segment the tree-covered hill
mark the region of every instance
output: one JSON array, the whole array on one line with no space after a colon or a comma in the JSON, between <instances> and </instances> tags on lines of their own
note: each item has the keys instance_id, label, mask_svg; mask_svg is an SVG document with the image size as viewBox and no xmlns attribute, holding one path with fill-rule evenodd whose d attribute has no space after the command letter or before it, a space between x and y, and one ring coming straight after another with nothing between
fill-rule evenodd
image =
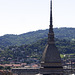
<instances>
[{"instance_id":1,"label":"tree-covered hill","mask_svg":"<svg viewBox=\"0 0 75 75\"><path fill-rule=\"evenodd\" d=\"M44 30L40 30L26 33L19 35L14 35L12 34L8 35L8 34L0 37L0 48L4 48L4 47L16 45L19 46L23 44L31 44L39 40L47 37L48 35L47 36L48 32L48 29ZM54 28L55 36L56 38L61 39L66 39L71 41L72 39L74 42L75 38L75 28Z\"/></svg>"},{"instance_id":2,"label":"tree-covered hill","mask_svg":"<svg viewBox=\"0 0 75 75\"><path fill-rule=\"evenodd\" d=\"M41 60L41 57L44 50L47 44L47 38L43 38L45 39L42 39L32 44L17 46L10 46L5 49L6 50L1 50L0 48L0 57L1 59L0 60L2 59L4 61L0 61L0 62L1 63L8 63L12 61L17 62L22 62L22 59L25 60L23 62L27 62L26 59L27 57L32 58L36 58L40 60ZM60 53L63 54L72 54L70 53L75 54L75 42L73 41L71 41L63 39L64 40L55 39L56 46L57 46Z\"/></svg>"}]
</instances>

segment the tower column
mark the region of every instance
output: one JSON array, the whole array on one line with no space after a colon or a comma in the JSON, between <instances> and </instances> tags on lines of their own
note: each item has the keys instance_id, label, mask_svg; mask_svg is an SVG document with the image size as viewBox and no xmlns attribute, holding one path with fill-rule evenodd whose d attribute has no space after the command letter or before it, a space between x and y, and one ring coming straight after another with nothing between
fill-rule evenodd
<instances>
[{"instance_id":1,"label":"tower column","mask_svg":"<svg viewBox=\"0 0 75 75\"><path fill-rule=\"evenodd\" d=\"M48 43L43 53L41 64L40 73L44 75L63 75L63 69L61 61L61 58L58 50L55 44L54 37L53 25L52 21L53 23L52 16L52 0L49 2L51 2L50 11L50 23L48 37Z\"/></svg>"}]
</instances>

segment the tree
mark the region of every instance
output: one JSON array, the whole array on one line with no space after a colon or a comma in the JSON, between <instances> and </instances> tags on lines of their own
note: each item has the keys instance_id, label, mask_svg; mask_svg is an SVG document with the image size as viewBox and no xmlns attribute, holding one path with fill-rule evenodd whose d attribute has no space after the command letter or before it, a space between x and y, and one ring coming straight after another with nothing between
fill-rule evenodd
<instances>
[{"instance_id":1,"label":"tree","mask_svg":"<svg viewBox=\"0 0 75 75\"><path fill-rule=\"evenodd\" d=\"M5 68L2 66L0 66L0 70L3 70Z\"/></svg>"}]
</instances>

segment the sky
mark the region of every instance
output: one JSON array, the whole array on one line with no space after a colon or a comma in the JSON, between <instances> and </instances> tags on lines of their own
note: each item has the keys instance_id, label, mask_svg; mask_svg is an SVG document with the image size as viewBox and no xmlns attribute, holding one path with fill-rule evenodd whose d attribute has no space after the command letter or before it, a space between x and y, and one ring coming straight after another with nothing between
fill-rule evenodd
<instances>
[{"instance_id":1,"label":"sky","mask_svg":"<svg viewBox=\"0 0 75 75\"><path fill-rule=\"evenodd\" d=\"M6 34L20 34L28 32L33 31L44 29L48 29L49 28L50 16L50 0L0 0L0 36L2 36ZM53 26L54 28L59 27L57 28L62 27L71 27L75 28L75 0L53 0Z\"/></svg>"}]
</instances>

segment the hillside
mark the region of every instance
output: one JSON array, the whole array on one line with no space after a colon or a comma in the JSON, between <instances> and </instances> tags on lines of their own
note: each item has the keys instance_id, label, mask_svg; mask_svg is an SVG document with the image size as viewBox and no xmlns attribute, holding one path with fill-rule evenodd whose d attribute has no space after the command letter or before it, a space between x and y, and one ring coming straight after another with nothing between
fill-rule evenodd
<instances>
[{"instance_id":1,"label":"hillside","mask_svg":"<svg viewBox=\"0 0 75 75\"><path fill-rule=\"evenodd\" d=\"M27 62L27 60L25 59L30 58L36 58L40 60L41 60L41 57L47 43L47 38L43 38L45 39L42 39L32 44L17 46L10 46L4 50L1 50L0 48L0 63L9 63L14 61L15 63L18 62ZM60 53L63 54L75 54L75 43L73 40L72 42L68 40L63 40L55 39L56 46L57 46ZM31 62L30 60L29 62Z\"/></svg>"},{"instance_id":2,"label":"hillside","mask_svg":"<svg viewBox=\"0 0 75 75\"><path fill-rule=\"evenodd\" d=\"M19 46L23 44L31 44L39 40L47 37L48 35L47 36L48 32L48 29L44 30L40 30L26 33L19 35L14 35L12 34L8 35L8 34L0 37L0 48L4 48L8 46L12 46L15 45ZM54 28L55 36L55 38L62 39L73 40L74 42L75 38L75 28Z\"/></svg>"}]
</instances>

